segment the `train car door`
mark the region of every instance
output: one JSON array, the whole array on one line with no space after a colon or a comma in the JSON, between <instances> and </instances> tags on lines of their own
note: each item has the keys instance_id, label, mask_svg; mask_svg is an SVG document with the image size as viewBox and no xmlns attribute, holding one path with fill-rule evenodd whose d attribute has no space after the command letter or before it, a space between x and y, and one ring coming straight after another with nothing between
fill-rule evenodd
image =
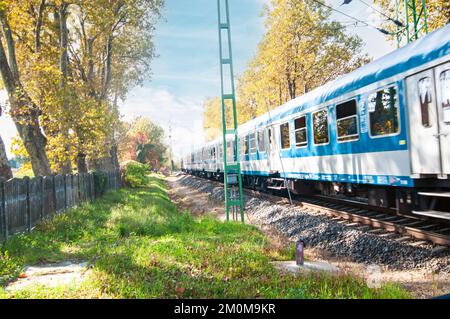
<instances>
[{"instance_id":1,"label":"train car door","mask_svg":"<svg viewBox=\"0 0 450 319\"><path fill-rule=\"evenodd\" d=\"M443 174L450 175L450 63L446 63L435 68L435 74L438 116L439 120L439 133L441 156L442 168Z\"/></svg>"},{"instance_id":2,"label":"train car door","mask_svg":"<svg viewBox=\"0 0 450 319\"><path fill-rule=\"evenodd\" d=\"M434 69L430 69L406 78L407 99L409 119L410 147L412 174L429 174L441 176L446 174L450 174L449 168L450 162L450 142L448 134L450 127L450 116L449 112L450 105L444 107L443 99L448 98L448 91L450 83L444 81L444 89L441 89L440 73L445 73L445 65ZM450 70L448 75L450 78Z\"/></svg>"},{"instance_id":3,"label":"train car door","mask_svg":"<svg viewBox=\"0 0 450 319\"><path fill-rule=\"evenodd\" d=\"M270 173L275 173L279 170L276 168L280 166L280 160L279 149L276 136L277 136L276 131L276 126L272 126L274 125L268 127L268 143L269 147L268 160L268 165Z\"/></svg>"}]
</instances>

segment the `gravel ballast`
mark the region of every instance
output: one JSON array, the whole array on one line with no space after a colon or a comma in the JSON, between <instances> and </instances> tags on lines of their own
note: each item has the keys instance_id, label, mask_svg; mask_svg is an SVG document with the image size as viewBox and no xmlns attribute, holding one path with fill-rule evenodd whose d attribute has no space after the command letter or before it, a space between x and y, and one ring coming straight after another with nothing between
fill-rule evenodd
<instances>
[{"instance_id":1,"label":"gravel ballast","mask_svg":"<svg viewBox=\"0 0 450 319\"><path fill-rule=\"evenodd\" d=\"M439 252L432 244L426 245L414 246L407 242L399 242L393 238L385 237L343 224L311 209L294 206L264 197L257 197L246 193L246 212L252 219L256 219L259 224L267 226L281 233L290 240L295 241L301 238L305 241L307 247L322 249L335 256L348 258L353 261L368 264L379 264L393 270L423 269L429 271L445 273L450 273L450 258L449 249ZM179 180L182 185L191 187L199 191L210 194L210 198L215 201L224 201L224 195L223 186L219 183L187 175Z\"/></svg>"}]
</instances>

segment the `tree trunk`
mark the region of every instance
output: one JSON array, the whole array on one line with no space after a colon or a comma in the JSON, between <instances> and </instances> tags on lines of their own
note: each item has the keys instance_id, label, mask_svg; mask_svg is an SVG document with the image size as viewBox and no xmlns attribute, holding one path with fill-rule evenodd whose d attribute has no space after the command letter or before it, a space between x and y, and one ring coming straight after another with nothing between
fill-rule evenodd
<instances>
[{"instance_id":1,"label":"tree trunk","mask_svg":"<svg viewBox=\"0 0 450 319\"><path fill-rule=\"evenodd\" d=\"M79 153L77 156L77 167L78 173L88 173L88 169L86 159L86 155L82 153Z\"/></svg>"},{"instance_id":2,"label":"tree trunk","mask_svg":"<svg viewBox=\"0 0 450 319\"><path fill-rule=\"evenodd\" d=\"M41 0L41 2L38 11L38 15L36 20L35 31L35 48L37 54L40 51L41 47L41 33L43 22L44 11L46 6L46 0Z\"/></svg>"},{"instance_id":3,"label":"tree trunk","mask_svg":"<svg viewBox=\"0 0 450 319\"><path fill-rule=\"evenodd\" d=\"M3 79L8 92L10 105L11 105L12 117L18 131L20 137L29 156L35 176L42 176L51 175L51 170L50 165L45 148L47 140L41 131L38 118L38 113L34 104L24 92L22 87L14 85L11 90L10 85L4 75ZM0 45L0 69L3 76L4 65L1 54L2 49L2 45ZM27 110L25 114L24 114L17 111Z\"/></svg>"},{"instance_id":4,"label":"tree trunk","mask_svg":"<svg viewBox=\"0 0 450 319\"><path fill-rule=\"evenodd\" d=\"M9 162L7 158L5 146L1 137L0 135L0 179L4 179L8 180L12 178L13 178L13 176Z\"/></svg>"},{"instance_id":5,"label":"tree trunk","mask_svg":"<svg viewBox=\"0 0 450 319\"><path fill-rule=\"evenodd\" d=\"M16 127L23 142L25 148L30 158L31 163L33 171L35 176L48 176L52 174L48 158L45 149L47 141L46 137L42 133L39 125L35 123L27 124L22 124L22 120L15 117L13 117Z\"/></svg>"},{"instance_id":6,"label":"tree trunk","mask_svg":"<svg viewBox=\"0 0 450 319\"><path fill-rule=\"evenodd\" d=\"M119 170L120 166L118 156L118 148L115 142L111 148L110 154L111 154L112 165L114 170Z\"/></svg>"},{"instance_id":7,"label":"tree trunk","mask_svg":"<svg viewBox=\"0 0 450 319\"><path fill-rule=\"evenodd\" d=\"M113 36L109 35L107 39L106 52L105 70L103 76L103 84L102 88L101 97L102 100L106 99L107 95L108 95L108 91L111 80L112 58L113 40Z\"/></svg>"}]
</instances>

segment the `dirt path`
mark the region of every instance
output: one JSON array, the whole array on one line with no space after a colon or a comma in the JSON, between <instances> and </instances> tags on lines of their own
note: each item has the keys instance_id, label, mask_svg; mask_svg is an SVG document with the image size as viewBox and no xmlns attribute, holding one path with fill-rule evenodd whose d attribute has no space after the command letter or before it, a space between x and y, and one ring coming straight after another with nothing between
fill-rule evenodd
<instances>
[{"instance_id":1,"label":"dirt path","mask_svg":"<svg viewBox=\"0 0 450 319\"><path fill-rule=\"evenodd\" d=\"M6 291L11 292L15 292L23 289L27 289L39 286L50 288L54 288L60 286L70 286L74 288L78 286L86 279L90 272L87 262L78 263L66 262L55 264L48 264L32 266L27 267L17 280L12 282L6 287Z\"/></svg>"},{"instance_id":2,"label":"dirt path","mask_svg":"<svg viewBox=\"0 0 450 319\"><path fill-rule=\"evenodd\" d=\"M306 259L327 262L338 267L343 273L347 273L357 276L361 276L367 279L369 284L376 286L382 283L389 282L396 282L409 291L417 298L428 298L450 293L450 276L447 274L437 274L429 272L425 270L393 271L379 265L368 265L361 263L352 262L341 257L338 258L331 255L326 251L318 249L308 249L304 250ZM184 175L170 176L166 179L170 188L169 195L176 205L181 209L187 209L194 215L199 216L207 213L211 213L221 220L225 222L225 211L222 202L215 201L211 198L211 194L197 190L191 187L183 185L179 182ZM245 218L247 223L257 226L270 238L273 245L286 247L292 243L287 238L270 227L259 222L256 218L246 215Z\"/></svg>"}]
</instances>

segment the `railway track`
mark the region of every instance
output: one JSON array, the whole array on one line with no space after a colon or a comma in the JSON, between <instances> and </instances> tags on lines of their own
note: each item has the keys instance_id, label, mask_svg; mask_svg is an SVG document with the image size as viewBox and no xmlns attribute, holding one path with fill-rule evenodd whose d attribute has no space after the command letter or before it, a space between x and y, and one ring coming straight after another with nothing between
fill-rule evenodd
<instances>
[{"instance_id":1,"label":"railway track","mask_svg":"<svg viewBox=\"0 0 450 319\"><path fill-rule=\"evenodd\" d=\"M419 246L423 244L432 243L437 246L435 251L446 250L450 247L450 224L436 220L431 220L421 219L415 216L399 215L393 210L379 207L370 206L364 203L350 200L317 195L315 196L293 196L293 204L301 207L318 211L337 221L351 227L362 229L366 228L366 231L401 242L409 242L414 246ZM276 198L287 196L281 192L271 194L246 188L244 194L262 197L269 199L273 196ZM222 185L222 183L216 181L210 180L211 181Z\"/></svg>"},{"instance_id":2,"label":"railway track","mask_svg":"<svg viewBox=\"0 0 450 319\"><path fill-rule=\"evenodd\" d=\"M447 224L438 222L433 220L425 220L414 217L403 215L394 215L384 210L376 210L376 207L369 206L362 203L327 197L318 196L310 198L296 198L295 202L305 207L320 211L331 217L347 222L347 226L366 228L370 228L369 232L378 233L382 236L389 237L394 237L390 234L397 234L396 241L415 241L413 245L419 245L423 243L430 242L436 245L450 247L450 228Z\"/></svg>"}]
</instances>

